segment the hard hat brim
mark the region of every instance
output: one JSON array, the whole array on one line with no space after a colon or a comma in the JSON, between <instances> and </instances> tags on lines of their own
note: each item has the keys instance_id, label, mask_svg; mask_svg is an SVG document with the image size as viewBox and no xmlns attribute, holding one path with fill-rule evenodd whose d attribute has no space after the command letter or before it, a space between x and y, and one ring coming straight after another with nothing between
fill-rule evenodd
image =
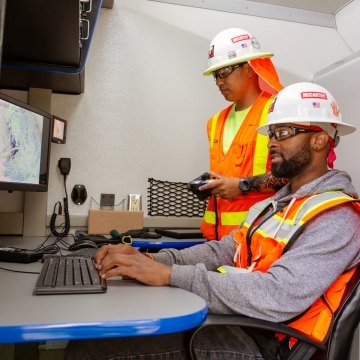
<instances>
[{"instance_id":1,"label":"hard hat brim","mask_svg":"<svg viewBox=\"0 0 360 360\"><path fill-rule=\"evenodd\" d=\"M247 55L245 56L227 60L212 66L206 69L203 73L203 75L208 76L212 74L215 71L219 69L224 67L233 65L251 60L261 58L270 58L275 54L268 52L261 52L251 55Z\"/></svg>"},{"instance_id":2,"label":"hard hat brim","mask_svg":"<svg viewBox=\"0 0 360 360\"><path fill-rule=\"evenodd\" d=\"M290 124L308 125L310 121L311 124L318 123L318 124L325 123L329 124L330 123L337 124L337 129L338 131L337 135L342 136L347 135L355 131L356 129L355 127L349 124L343 122L329 121L329 119L311 117L311 119L305 120L300 120L296 117L287 117L289 118L284 118L278 121L274 121L270 123L260 126L257 130L259 134L267 135L268 128L272 125L287 124L292 123Z\"/></svg>"}]
</instances>

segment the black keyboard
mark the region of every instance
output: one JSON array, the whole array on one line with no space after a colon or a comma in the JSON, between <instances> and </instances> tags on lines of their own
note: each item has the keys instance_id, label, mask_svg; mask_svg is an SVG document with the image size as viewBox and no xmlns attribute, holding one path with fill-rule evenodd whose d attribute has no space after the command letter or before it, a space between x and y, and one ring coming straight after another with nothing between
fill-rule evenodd
<instances>
[{"instance_id":1,"label":"black keyboard","mask_svg":"<svg viewBox=\"0 0 360 360\"><path fill-rule=\"evenodd\" d=\"M90 257L78 256L64 256L57 255L46 257L35 287L35 295L46 294L69 294L92 293L104 293L107 289L106 281L101 278L95 266L93 261Z\"/></svg>"}]
</instances>

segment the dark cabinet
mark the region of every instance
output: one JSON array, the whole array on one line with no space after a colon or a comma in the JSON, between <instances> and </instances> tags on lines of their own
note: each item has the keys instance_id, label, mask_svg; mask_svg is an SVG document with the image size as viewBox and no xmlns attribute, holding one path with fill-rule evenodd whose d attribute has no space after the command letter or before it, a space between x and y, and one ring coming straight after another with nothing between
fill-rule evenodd
<instances>
[{"instance_id":1,"label":"dark cabinet","mask_svg":"<svg viewBox=\"0 0 360 360\"><path fill-rule=\"evenodd\" d=\"M97 18L102 5L102 0L7 0L5 10L5 20L3 36L3 50L0 81L0 88L21 89L27 89L33 87L52 89L53 92L76 94L84 92L84 78L86 57L90 46L92 36L94 32Z\"/></svg>"}]
</instances>

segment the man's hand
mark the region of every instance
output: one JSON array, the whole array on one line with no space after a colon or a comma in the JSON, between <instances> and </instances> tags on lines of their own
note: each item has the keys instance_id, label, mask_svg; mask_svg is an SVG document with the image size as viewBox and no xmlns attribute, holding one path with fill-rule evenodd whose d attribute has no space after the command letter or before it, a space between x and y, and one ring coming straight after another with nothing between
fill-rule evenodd
<instances>
[{"instance_id":1,"label":"man's hand","mask_svg":"<svg viewBox=\"0 0 360 360\"><path fill-rule=\"evenodd\" d=\"M131 246L119 244L120 245L108 245L102 246L95 256L95 262L96 266L100 272L101 277L105 279L118 275L130 278L135 279L145 284L152 285L169 285L171 267L155 261L142 254Z\"/></svg>"},{"instance_id":2,"label":"man's hand","mask_svg":"<svg viewBox=\"0 0 360 360\"><path fill-rule=\"evenodd\" d=\"M239 179L231 177L223 177L218 175L214 173L211 173L211 179L208 184L199 187L200 191L204 190L211 189L213 195L217 195L221 197L226 199L230 199L235 197L241 194L239 187Z\"/></svg>"},{"instance_id":3,"label":"man's hand","mask_svg":"<svg viewBox=\"0 0 360 360\"><path fill-rule=\"evenodd\" d=\"M213 195L217 195L221 197L226 199L230 199L235 197L241 194L241 191L239 187L239 178L227 177L223 177L212 172L210 174L211 179L209 183L198 188L200 191L204 190L211 189ZM276 191L288 183L288 180L283 178L276 178L270 173L263 174L244 178L249 182L250 186L249 191L263 192Z\"/></svg>"}]
</instances>

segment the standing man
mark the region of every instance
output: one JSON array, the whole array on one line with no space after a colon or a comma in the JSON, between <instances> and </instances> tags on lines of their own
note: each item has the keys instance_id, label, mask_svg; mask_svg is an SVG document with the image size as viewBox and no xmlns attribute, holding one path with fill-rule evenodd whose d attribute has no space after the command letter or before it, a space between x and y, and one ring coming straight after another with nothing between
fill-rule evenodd
<instances>
[{"instance_id":1,"label":"standing man","mask_svg":"<svg viewBox=\"0 0 360 360\"><path fill-rule=\"evenodd\" d=\"M261 186L251 186L247 178L268 173L270 168L268 159L267 140L266 136L257 133L256 128L265 123L268 108L272 100L272 94L276 94L282 87L275 69L270 59L272 53L262 51L258 40L245 30L237 28L230 28L219 33L211 42L209 51L208 66L203 75L213 75L215 82L224 98L233 103L209 119L207 128L210 150L210 171L214 180L199 189L201 190L212 189L212 195L209 199L201 226L202 234L209 240L219 240L240 224L245 218L250 207L257 202L273 195L272 180L269 175L262 179ZM263 186L266 182L270 186Z\"/></svg>"}]
</instances>

